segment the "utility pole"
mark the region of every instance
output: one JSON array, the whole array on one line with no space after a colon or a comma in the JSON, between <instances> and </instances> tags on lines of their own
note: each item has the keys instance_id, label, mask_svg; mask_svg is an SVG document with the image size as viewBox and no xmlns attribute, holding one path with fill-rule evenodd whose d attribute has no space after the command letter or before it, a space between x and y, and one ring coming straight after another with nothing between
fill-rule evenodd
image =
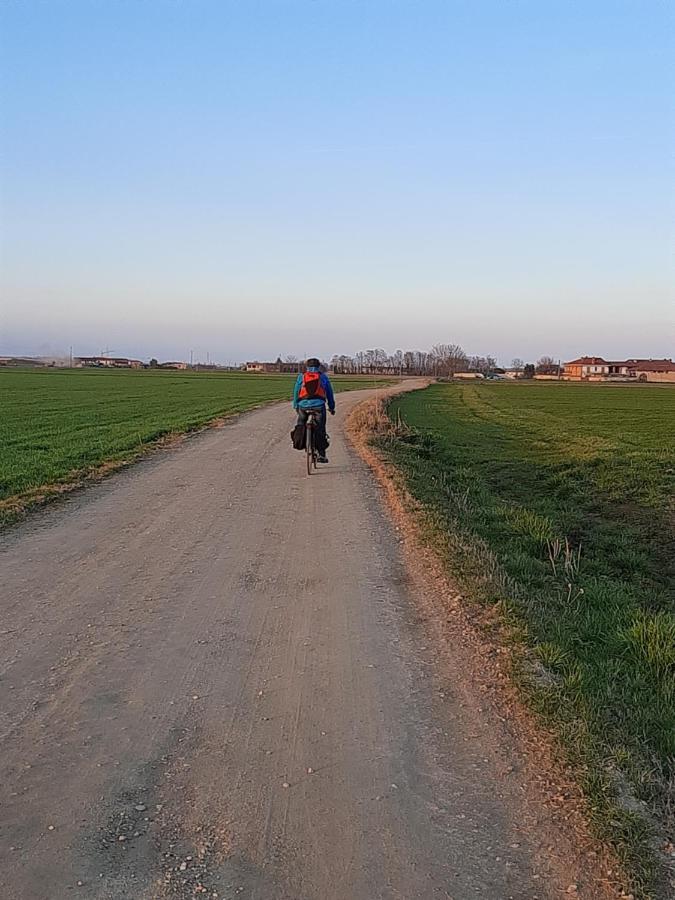
<instances>
[{"instance_id":1,"label":"utility pole","mask_svg":"<svg viewBox=\"0 0 675 900\"><path fill-rule=\"evenodd\" d=\"M193 351L191 348L190 353L190 368L193 368Z\"/></svg>"},{"instance_id":2,"label":"utility pole","mask_svg":"<svg viewBox=\"0 0 675 900\"><path fill-rule=\"evenodd\" d=\"M69 357L69 368L71 368L72 370L73 364L73 348L71 344L70 348Z\"/></svg>"}]
</instances>

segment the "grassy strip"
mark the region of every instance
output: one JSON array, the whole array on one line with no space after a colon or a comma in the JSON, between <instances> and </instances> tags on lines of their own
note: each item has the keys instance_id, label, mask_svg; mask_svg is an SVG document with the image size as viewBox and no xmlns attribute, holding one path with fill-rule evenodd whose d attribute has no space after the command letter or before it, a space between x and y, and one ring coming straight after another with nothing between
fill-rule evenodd
<instances>
[{"instance_id":1,"label":"grassy strip","mask_svg":"<svg viewBox=\"0 0 675 900\"><path fill-rule=\"evenodd\" d=\"M613 845L633 879L636 897L668 896L664 863L672 848L675 735L675 617L673 613L672 491L675 456L671 439L675 394L646 386L641 393L582 386L435 385L424 392L402 396L392 403L391 413L410 424L378 437L378 446L403 474L407 487L426 509L423 526L429 539L445 556L453 577L470 597L498 609L518 649L515 673L540 715L554 728L581 779L597 829Z\"/></svg>"},{"instance_id":2,"label":"grassy strip","mask_svg":"<svg viewBox=\"0 0 675 900\"><path fill-rule=\"evenodd\" d=\"M163 440L201 428L211 422L273 401L290 399L295 376L141 371L59 370L0 370L0 526L9 524L30 507L53 498L89 478L102 476L132 461ZM374 379L338 378L333 381L336 391L373 387Z\"/></svg>"}]
</instances>

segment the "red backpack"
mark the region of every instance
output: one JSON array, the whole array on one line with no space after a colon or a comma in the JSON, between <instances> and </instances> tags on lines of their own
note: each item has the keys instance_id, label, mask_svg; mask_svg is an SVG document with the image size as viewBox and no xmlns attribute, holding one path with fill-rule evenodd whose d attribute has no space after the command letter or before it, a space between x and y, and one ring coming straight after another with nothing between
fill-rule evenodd
<instances>
[{"instance_id":1,"label":"red backpack","mask_svg":"<svg viewBox=\"0 0 675 900\"><path fill-rule=\"evenodd\" d=\"M311 399L319 399L326 400L326 392L321 380L321 372L304 372L301 388L298 395L300 400Z\"/></svg>"}]
</instances>

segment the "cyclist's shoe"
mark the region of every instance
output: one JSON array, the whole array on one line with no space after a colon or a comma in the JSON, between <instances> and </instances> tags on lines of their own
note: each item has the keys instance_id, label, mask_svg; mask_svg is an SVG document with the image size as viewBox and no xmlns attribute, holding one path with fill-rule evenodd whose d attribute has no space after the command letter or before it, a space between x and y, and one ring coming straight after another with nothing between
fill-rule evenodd
<instances>
[{"instance_id":1,"label":"cyclist's shoe","mask_svg":"<svg viewBox=\"0 0 675 900\"><path fill-rule=\"evenodd\" d=\"M317 461L320 463L324 463L324 464L329 462L328 458L324 455L319 455Z\"/></svg>"}]
</instances>

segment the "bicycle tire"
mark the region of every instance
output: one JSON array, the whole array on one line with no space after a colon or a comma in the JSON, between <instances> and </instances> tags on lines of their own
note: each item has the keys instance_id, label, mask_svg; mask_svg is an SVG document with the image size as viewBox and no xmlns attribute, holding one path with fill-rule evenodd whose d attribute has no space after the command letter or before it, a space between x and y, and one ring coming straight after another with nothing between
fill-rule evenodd
<instances>
[{"instance_id":1,"label":"bicycle tire","mask_svg":"<svg viewBox=\"0 0 675 900\"><path fill-rule=\"evenodd\" d=\"M306 447L306 459L307 475L312 475L312 465L314 456L313 439L313 427L307 422L305 441Z\"/></svg>"},{"instance_id":2,"label":"bicycle tire","mask_svg":"<svg viewBox=\"0 0 675 900\"><path fill-rule=\"evenodd\" d=\"M317 426L317 422L315 417L312 432L313 433L312 440L312 458L313 468L316 469L318 468L318 457L319 455L316 448L316 440L315 435Z\"/></svg>"}]
</instances>

